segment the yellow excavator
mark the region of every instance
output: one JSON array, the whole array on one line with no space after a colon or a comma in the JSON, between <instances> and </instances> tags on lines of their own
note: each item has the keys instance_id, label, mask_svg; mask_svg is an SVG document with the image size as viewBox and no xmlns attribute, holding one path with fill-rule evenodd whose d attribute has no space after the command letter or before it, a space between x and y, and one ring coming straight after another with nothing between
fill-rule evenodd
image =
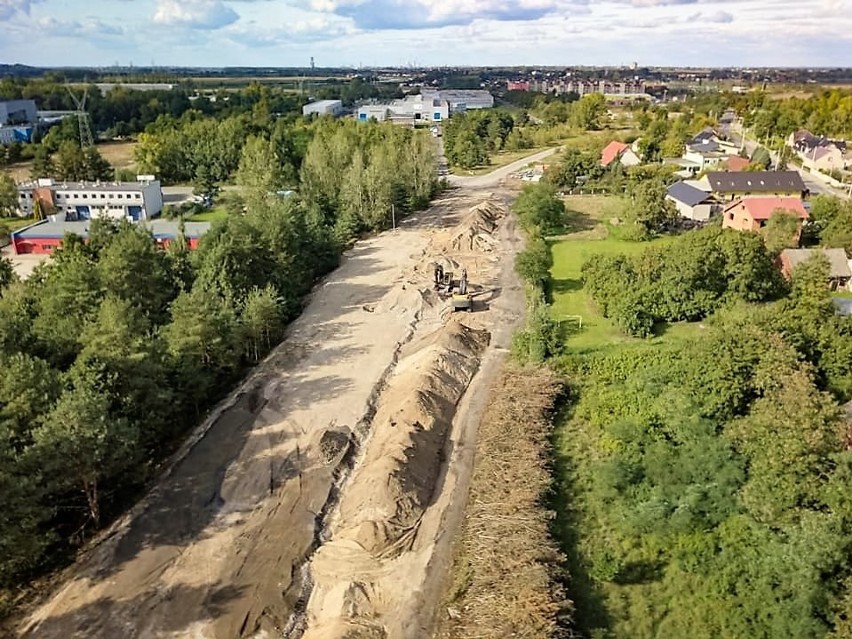
<instances>
[{"instance_id":1,"label":"yellow excavator","mask_svg":"<svg viewBox=\"0 0 852 639\"><path fill-rule=\"evenodd\" d=\"M436 262L434 274L435 289L441 296L445 298L449 297L451 301L451 309L455 311L459 310L472 311L473 301L473 295L469 289L468 278L466 269L462 270L461 276L458 280L454 280L454 274L450 271L444 271L443 266Z\"/></svg>"},{"instance_id":2,"label":"yellow excavator","mask_svg":"<svg viewBox=\"0 0 852 639\"><path fill-rule=\"evenodd\" d=\"M464 310L468 312L472 312L473 300L473 295L469 292L468 287L467 271L464 268L458 283L458 287L452 292L452 308L454 312Z\"/></svg>"}]
</instances>

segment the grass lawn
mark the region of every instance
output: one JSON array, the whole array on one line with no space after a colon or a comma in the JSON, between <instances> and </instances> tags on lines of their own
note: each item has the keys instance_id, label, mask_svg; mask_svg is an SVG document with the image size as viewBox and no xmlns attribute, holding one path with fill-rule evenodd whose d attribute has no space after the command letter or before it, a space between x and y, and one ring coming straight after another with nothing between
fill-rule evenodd
<instances>
[{"instance_id":1,"label":"grass lawn","mask_svg":"<svg viewBox=\"0 0 852 639\"><path fill-rule=\"evenodd\" d=\"M642 340L630 337L621 332L610 320L601 316L590 296L582 289L581 268L584 262L593 255L638 254L650 246L668 243L672 238L664 237L647 242L632 242L613 237L605 221L618 216L623 209L624 199L611 196L572 196L564 198L569 214L569 233L554 239L551 245L554 264L551 270L553 299L553 312L556 319L565 320L570 316L581 316L583 328L568 337L566 345L569 352L580 353L592 352L611 345L633 342L638 343L656 343L689 336L700 330L700 323L685 323L659 327L656 337L646 340Z\"/></svg>"},{"instance_id":2,"label":"grass lawn","mask_svg":"<svg viewBox=\"0 0 852 639\"><path fill-rule=\"evenodd\" d=\"M186 221L195 222L214 222L226 219L230 215L224 207L215 207L201 213L195 214L186 218Z\"/></svg>"},{"instance_id":3,"label":"grass lawn","mask_svg":"<svg viewBox=\"0 0 852 639\"><path fill-rule=\"evenodd\" d=\"M16 217L12 218L0 218L0 226L4 226L10 231L15 231L36 222L37 220L30 218L25 218Z\"/></svg>"}]
</instances>

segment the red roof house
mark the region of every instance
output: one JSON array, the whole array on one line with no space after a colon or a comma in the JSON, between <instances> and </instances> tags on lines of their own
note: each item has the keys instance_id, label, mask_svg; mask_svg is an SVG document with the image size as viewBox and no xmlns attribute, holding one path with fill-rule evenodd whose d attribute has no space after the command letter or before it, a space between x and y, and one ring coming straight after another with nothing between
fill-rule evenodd
<instances>
[{"instance_id":1,"label":"red roof house","mask_svg":"<svg viewBox=\"0 0 852 639\"><path fill-rule=\"evenodd\" d=\"M767 221L778 211L782 211L794 214L802 220L806 220L809 216L800 199L793 197L748 197L733 201L724 209L723 218L723 227L743 231L758 231L766 226Z\"/></svg>"},{"instance_id":2,"label":"red roof house","mask_svg":"<svg viewBox=\"0 0 852 639\"><path fill-rule=\"evenodd\" d=\"M750 160L737 156L730 156L724 163L725 168L729 171L736 172L745 171L750 164Z\"/></svg>"},{"instance_id":3,"label":"red roof house","mask_svg":"<svg viewBox=\"0 0 852 639\"><path fill-rule=\"evenodd\" d=\"M622 158L623 155L631 156L621 163L631 166L640 163L639 158L633 152L628 144L617 141L612 141L602 150L601 157L601 166L606 167L610 165L614 160Z\"/></svg>"}]
</instances>

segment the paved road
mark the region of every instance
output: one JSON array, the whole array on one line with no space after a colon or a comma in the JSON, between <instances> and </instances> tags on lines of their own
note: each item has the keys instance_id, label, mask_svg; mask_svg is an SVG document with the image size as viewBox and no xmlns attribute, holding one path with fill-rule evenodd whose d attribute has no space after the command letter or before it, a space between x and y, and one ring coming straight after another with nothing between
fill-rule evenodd
<instances>
[{"instance_id":1,"label":"paved road","mask_svg":"<svg viewBox=\"0 0 852 639\"><path fill-rule=\"evenodd\" d=\"M513 173L523 168L527 165L534 162L538 162L545 159L561 149L561 147L555 147L528 156L503 167L498 168L486 174L477 176L467 176L451 175L447 176L448 181L454 185L469 188L488 188L496 186L504 179Z\"/></svg>"}]
</instances>

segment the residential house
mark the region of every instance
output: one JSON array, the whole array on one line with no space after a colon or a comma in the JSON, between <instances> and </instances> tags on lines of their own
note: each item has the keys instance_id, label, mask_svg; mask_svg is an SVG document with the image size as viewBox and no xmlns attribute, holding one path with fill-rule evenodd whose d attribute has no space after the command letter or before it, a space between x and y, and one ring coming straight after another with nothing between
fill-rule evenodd
<instances>
[{"instance_id":1,"label":"residential house","mask_svg":"<svg viewBox=\"0 0 852 639\"><path fill-rule=\"evenodd\" d=\"M737 156L729 156L722 165L722 168L730 172L740 172L744 171L749 167L751 163L749 159Z\"/></svg>"},{"instance_id":2,"label":"residential house","mask_svg":"<svg viewBox=\"0 0 852 639\"><path fill-rule=\"evenodd\" d=\"M695 221L704 222L710 219L712 215L721 209L718 200L711 194L686 182L681 181L671 185L667 189L666 199L672 201L680 214L683 218Z\"/></svg>"},{"instance_id":3,"label":"residential house","mask_svg":"<svg viewBox=\"0 0 852 639\"><path fill-rule=\"evenodd\" d=\"M821 171L825 173L830 173L835 170L840 171L847 170L852 164L852 151L844 150L832 143L825 146L816 147L802 155L803 166L812 171Z\"/></svg>"},{"instance_id":4,"label":"residential house","mask_svg":"<svg viewBox=\"0 0 852 639\"><path fill-rule=\"evenodd\" d=\"M818 136L813 134L809 131L804 129L796 131L789 136L787 140L787 145L800 154L806 155L816 148L833 144L844 147L845 151L845 142L830 139L824 136Z\"/></svg>"},{"instance_id":5,"label":"residential house","mask_svg":"<svg viewBox=\"0 0 852 639\"><path fill-rule=\"evenodd\" d=\"M801 221L807 220L809 216L800 198L794 197L744 197L736 200L725 207L723 213L723 227L741 231L757 232L764 228L771 217L778 212L782 211L794 214L799 217ZM800 223L796 238L798 239L801 227Z\"/></svg>"},{"instance_id":6,"label":"residential house","mask_svg":"<svg viewBox=\"0 0 852 639\"><path fill-rule=\"evenodd\" d=\"M841 248L824 248L820 249L784 249L779 256L779 261L782 274L789 280L798 266L816 255L821 254L825 256L829 263L829 278L828 285L831 290L849 290L852 272L845 250Z\"/></svg>"},{"instance_id":7,"label":"residential house","mask_svg":"<svg viewBox=\"0 0 852 639\"><path fill-rule=\"evenodd\" d=\"M617 158L622 165L627 167L641 164L641 159L630 145L616 141L612 141L602 150L601 157L601 166L608 167Z\"/></svg>"},{"instance_id":8,"label":"residential house","mask_svg":"<svg viewBox=\"0 0 852 639\"><path fill-rule=\"evenodd\" d=\"M712 128L708 127L685 142L686 147L708 147L709 150L722 153L726 155L737 155L741 149L726 139ZM712 149L708 146L712 144Z\"/></svg>"},{"instance_id":9,"label":"residential house","mask_svg":"<svg viewBox=\"0 0 852 639\"><path fill-rule=\"evenodd\" d=\"M728 154L722 151L720 146L716 141L710 140L706 140L697 144L687 145L682 155L682 159L695 163L698 173L712 168L717 168L728 158Z\"/></svg>"},{"instance_id":10,"label":"residential house","mask_svg":"<svg viewBox=\"0 0 852 639\"><path fill-rule=\"evenodd\" d=\"M776 197L788 198L792 197L801 199L807 196L808 191L798 171L750 171L748 172L710 172L706 174L713 192L720 201L732 201L740 198L757 197Z\"/></svg>"},{"instance_id":11,"label":"residential house","mask_svg":"<svg viewBox=\"0 0 852 639\"><path fill-rule=\"evenodd\" d=\"M852 166L852 151L844 140L836 140L821 136L817 136L806 130L800 130L791 134L787 139L787 143L798 155L807 169L821 171L828 173L834 170L845 170Z\"/></svg>"}]
</instances>

